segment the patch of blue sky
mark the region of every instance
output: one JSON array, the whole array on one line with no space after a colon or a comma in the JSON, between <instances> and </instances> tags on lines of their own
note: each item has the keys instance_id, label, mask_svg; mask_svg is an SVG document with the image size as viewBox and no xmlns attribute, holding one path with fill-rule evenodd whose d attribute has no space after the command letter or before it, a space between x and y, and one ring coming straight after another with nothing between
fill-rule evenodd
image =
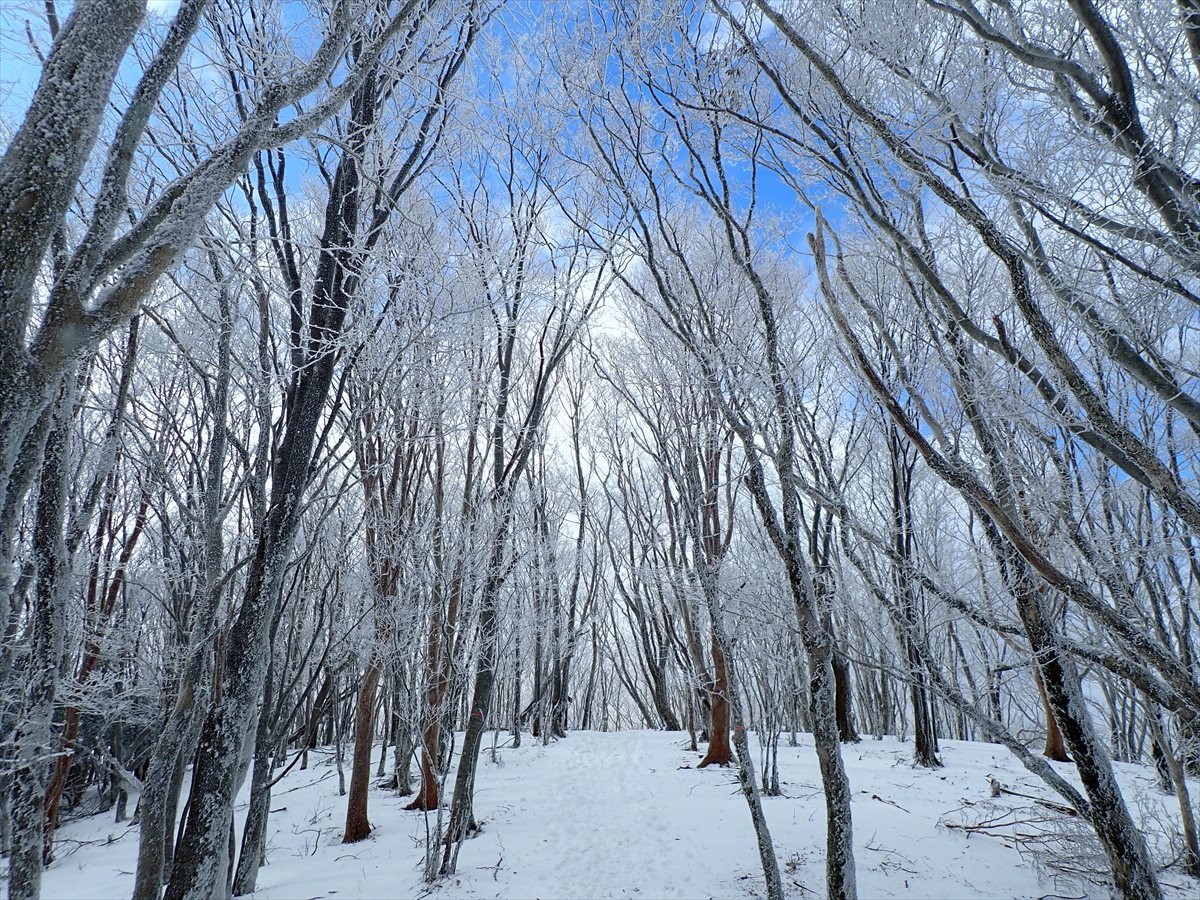
<instances>
[{"instance_id":1,"label":"patch of blue sky","mask_svg":"<svg viewBox=\"0 0 1200 900\"><path fill-rule=\"evenodd\" d=\"M51 42L45 17L44 4L39 0L23 0L23 2L0 2L0 145L5 145L19 126L31 100L41 72L41 64L36 53L48 54Z\"/></svg>"},{"instance_id":2,"label":"patch of blue sky","mask_svg":"<svg viewBox=\"0 0 1200 900\"><path fill-rule=\"evenodd\" d=\"M41 74L41 63L37 55L48 55L52 43L46 12L45 0L0 0L0 124L4 129L0 136L6 143L8 134L16 128L28 107ZM178 10L181 0L147 0L146 24L153 26L171 20ZM65 23L75 5L69 0L57 0L55 10L60 24Z\"/></svg>"}]
</instances>

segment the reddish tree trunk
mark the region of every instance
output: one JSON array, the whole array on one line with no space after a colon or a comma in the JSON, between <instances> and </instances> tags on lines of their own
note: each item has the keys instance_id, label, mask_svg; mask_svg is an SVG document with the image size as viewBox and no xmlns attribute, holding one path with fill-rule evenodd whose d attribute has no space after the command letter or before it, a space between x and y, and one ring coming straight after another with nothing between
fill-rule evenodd
<instances>
[{"instance_id":1,"label":"reddish tree trunk","mask_svg":"<svg viewBox=\"0 0 1200 900\"><path fill-rule=\"evenodd\" d=\"M427 645L429 682L426 693L426 710L427 722L422 743L421 760L421 786L412 802L404 808L410 810L430 811L438 808L440 800L439 788L440 726L440 710L449 687L449 648L443 643L441 635L443 626L441 617L436 611L431 620ZM461 589L457 581L452 588L450 608L446 621L446 628L449 633L454 627L457 618L458 598Z\"/></svg>"},{"instance_id":2,"label":"reddish tree trunk","mask_svg":"<svg viewBox=\"0 0 1200 900\"><path fill-rule=\"evenodd\" d=\"M56 758L50 783L45 796L45 805L46 819L44 835L43 860L48 865L53 859L53 844L62 798L72 766L76 740L79 734L80 714L78 707L69 707L65 712L64 729L62 739L63 752Z\"/></svg>"},{"instance_id":3,"label":"reddish tree trunk","mask_svg":"<svg viewBox=\"0 0 1200 900\"><path fill-rule=\"evenodd\" d=\"M728 688L728 679L725 660L714 633L712 641L712 651L714 666L714 681L711 693L711 708L712 724L707 753L697 768L702 768L712 764L727 766L732 762L730 735Z\"/></svg>"},{"instance_id":4,"label":"reddish tree trunk","mask_svg":"<svg viewBox=\"0 0 1200 900\"><path fill-rule=\"evenodd\" d=\"M352 764L351 782L349 790L346 827L343 842L350 843L362 840L369 836L371 828L368 818L368 796L370 776L372 739L374 731L374 714L376 695L383 668L380 652L375 650L364 676L357 698L355 718L355 741Z\"/></svg>"},{"instance_id":5,"label":"reddish tree trunk","mask_svg":"<svg viewBox=\"0 0 1200 900\"><path fill-rule=\"evenodd\" d=\"M75 676L76 686L85 686L100 661L102 649L101 643L125 581L127 567L146 524L150 494L143 492L132 529L122 546L115 571L106 583L101 576L101 539L106 533L111 544L116 538L111 519L111 510L108 506L102 511L97 531L95 555L90 574L86 601L89 614L86 620L95 631L85 642L83 656ZM45 795L45 816L43 858L47 865L53 860L53 843L63 795L73 764L81 717L80 708L72 706L65 710L61 754L56 758L51 779Z\"/></svg>"},{"instance_id":6,"label":"reddish tree trunk","mask_svg":"<svg viewBox=\"0 0 1200 900\"><path fill-rule=\"evenodd\" d=\"M439 781L436 769L436 761L439 755L440 728L436 722L430 722L425 731L421 755L421 785L413 801L407 805L405 809L427 811L437 809L440 801L439 790Z\"/></svg>"},{"instance_id":7,"label":"reddish tree trunk","mask_svg":"<svg viewBox=\"0 0 1200 900\"><path fill-rule=\"evenodd\" d=\"M1052 711L1043 681L1036 660L1033 665L1033 677L1038 690L1047 723L1045 747L1043 753L1045 757L1058 762L1071 762L1065 744L1064 737Z\"/></svg>"}]
</instances>

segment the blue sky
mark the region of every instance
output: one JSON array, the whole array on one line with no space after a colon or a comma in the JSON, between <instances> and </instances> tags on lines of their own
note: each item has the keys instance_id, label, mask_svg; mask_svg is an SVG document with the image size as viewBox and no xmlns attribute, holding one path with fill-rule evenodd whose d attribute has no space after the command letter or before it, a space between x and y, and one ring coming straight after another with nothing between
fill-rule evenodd
<instances>
[{"instance_id":1,"label":"blue sky","mask_svg":"<svg viewBox=\"0 0 1200 900\"><path fill-rule=\"evenodd\" d=\"M41 68L29 39L30 32L43 55L49 52L51 41L44 10L44 0L0 0L0 130L0 138L7 142L7 135L16 129L24 115L40 75ZM167 20L177 11L180 0L148 0L147 17ZM60 0L56 5L60 22L65 22L74 4Z\"/></svg>"}]
</instances>

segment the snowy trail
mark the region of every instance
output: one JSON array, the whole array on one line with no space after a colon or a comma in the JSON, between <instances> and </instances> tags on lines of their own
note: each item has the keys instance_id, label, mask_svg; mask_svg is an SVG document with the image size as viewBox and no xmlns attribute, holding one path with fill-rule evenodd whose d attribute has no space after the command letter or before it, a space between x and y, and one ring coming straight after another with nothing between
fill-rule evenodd
<instances>
[{"instance_id":1,"label":"snowy trail","mask_svg":"<svg viewBox=\"0 0 1200 900\"><path fill-rule=\"evenodd\" d=\"M731 810L712 800L711 793L729 795L730 774L716 770L698 773L702 780L690 793L678 790L681 780L695 781L696 772L676 768L692 756L676 750L680 736L641 732L633 740L631 735L593 735L581 742L570 738L535 750L532 759L505 772L503 765L492 779L496 795L518 788L515 809L501 809L475 844L484 844L490 830L498 851L503 843L505 865L517 880L517 896L570 897L648 897L729 895L736 871L723 872L713 860L741 858L728 844L748 840L748 835L693 834L688 826L706 820L723 823ZM480 809L488 807L489 790L480 794ZM538 778L525 778L525 768L537 768ZM677 752L681 761L671 766L668 754ZM520 877L529 872L533 880Z\"/></svg>"},{"instance_id":2,"label":"snowy trail","mask_svg":"<svg viewBox=\"0 0 1200 900\"><path fill-rule=\"evenodd\" d=\"M372 790L369 815L375 829L369 840L349 846L340 843L346 808L328 751L317 756L308 770L291 772L273 793L267 865L260 872L258 900L346 900L350 898L731 898L741 900L764 895L750 819L732 770L694 769L700 755L686 751L683 733L644 732L575 733L546 747L526 736L521 749L501 747L495 764L484 747L477 781L476 812L485 828L461 849L458 875L431 890L420 881L426 823L424 814L403 810L406 801L385 790ZM1033 796L1048 796L1047 790L999 746L948 741L942 745L943 770L913 769L910 743L868 740L842 748L854 795L855 850L862 898L1028 898L1058 895L1105 897L1103 889L1040 880L1032 861L1004 839L946 827L948 823L976 820L999 805L1019 807L1026 801L990 798L990 778ZM802 734L800 747L780 747L780 769L786 796L763 800L789 897L798 900L824 896L824 808L811 738ZM60 856L44 875L45 900L129 897L132 888L137 846L136 826L114 825L106 815L65 824ZM1116 765L1128 803L1155 841L1155 824L1177 814L1146 766ZM1171 872L1162 879L1171 899L1200 896L1200 885ZM1061 774L1074 780L1073 766L1055 764Z\"/></svg>"}]
</instances>

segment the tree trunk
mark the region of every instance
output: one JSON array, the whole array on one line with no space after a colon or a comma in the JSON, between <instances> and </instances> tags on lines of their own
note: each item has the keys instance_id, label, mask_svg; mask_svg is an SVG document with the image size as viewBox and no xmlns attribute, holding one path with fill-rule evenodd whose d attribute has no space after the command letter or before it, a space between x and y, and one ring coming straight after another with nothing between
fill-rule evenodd
<instances>
[{"instance_id":1,"label":"tree trunk","mask_svg":"<svg viewBox=\"0 0 1200 900\"><path fill-rule=\"evenodd\" d=\"M826 863L827 877L827 896L832 900L853 900L857 895L853 842L850 785L845 771L840 749L841 735L837 720L837 706L833 654L828 644L817 639L805 641L805 647L809 670L809 687L814 743L822 779L827 819Z\"/></svg>"},{"instance_id":2,"label":"tree trunk","mask_svg":"<svg viewBox=\"0 0 1200 900\"><path fill-rule=\"evenodd\" d=\"M925 688L923 681L914 678L910 684L910 696L914 719L914 761L916 765L928 768L940 768L942 764L938 756L938 740L932 712L932 703ZM910 667L920 663L917 659L910 657Z\"/></svg>"},{"instance_id":3,"label":"tree trunk","mask_svg":"<svg viewBox=\"0 0 1200 900\"><path fill-rule=\"evenodd\" d=\"M74 677L74 683L77 690L89 682L101 659L103 635L115 610L118 597L125 582L127 568L146 525L150 495L143 490L139 508L135 516L132 529L123 541L115 570L107 580L101 577L101 537L114 538L118 527L112 521L110 501L106 500L97 528L96 541L87 595L88 614L84 621L89 634L84 643L84 653ZM79 706L72 705L65 710L60 754L55 761L45 800L46 818L44 838L44 858L47 865L53 860L52 843L58 820L62 797L73 766L81 717ZM69 557L71 549L69 543L66 549Z\"/></svg>"},{"instance_id":4,"label":"tree trunk","mask_svg":"<svg viewBox=\"0 0 1200 900\"><path fill-rule=\"evenodd\" d=\"M164 877L168 875L173 855L175 817L185 763L193 755L201 721L200 711L190 706L181 710L178 701L152 751L138 806L139 846L133 900L161 900Z\"/></svg>"},{"instance_id":5,"label":"tree trunk","mask_svg":"<svg viewBox=\"0 0 1200 900\"><path fill-rule=\"evenodd\" d=\"M343 842L352 843L362 840L369 836L371 828L368 818L368 798L370 778L371 751L374 733L374 713L378 686L383 670L383 662L380 650L376 648L373 652L359 689L355 711L355 738L345 832Z\"/></svg>"},{"instance_id":6,"label":"tree trunk","mask_svg":"<svg viewBox=\"0 0 1200 900\"><path fill-rule=\"evenodd\" d=\"M1161 890L1143 833L1134 824L1114 776L1110 757L1095 732L1075 666L1059 645L1058 636L1045 610L1044 588L1032 566L1017 545L1015 531L1000 532L1000 514L1018 515L1017 497L995 437L978 407L973 373L956 335L952 335L958 367L956 389L988 462L992 485L997 497L995 512L984 516L985 535L1000 566L1001 575L1014 601L1041 677L1052 718L1056 721L1072 756L1089 801L1089 817L1108 858L1117 890L1125 898L1160 898ZM955 475L950 483L963 492L964 484Z\"/></svg>"},{"instance_id":7,"label":"tree trunk","mask_svg":"<svg viewBox=\"0 0 1200 900\"><path fill-rule=\"evenodd\" d=\"M1193 878L1200 878L1200 841L1187 783L1185 770L1179 757L1170 746L1161 722L1161 712L1156 708L1152 708L1150 702L1144 702L1151 739L1169 775L1170 784L1180 808L1181 827L1184 847L1181 860L1181 867L1185 873Z\"/></svg>"},{"instance_id":8,"label":"tree trunk","mask_svg":"<svg viewBox=\"0 0 1200 900\"><path fill-rule=\"evenodd\" d=\"M64 534L67 483L69 479L69 427L74 390L66 386L58 399L46 448L34 524L33 546L36 569L33 615L30 628L32 643L24 708L14 740L16 766L12 776L12 846L9 864L9 900L35 900L39 897L43 865L46 787L53 750L53 722L59 670L65 644L65 586L68 562Z\"/></svg>"},{"instance_id":9,"label":"tree trunk","mask_svg":"<svg viewBox=\"0 0 1200 900\"><path fill-rule=\"evenodd\" d=\"M1035 660L1032 668L1033 678L1037 687L1046 722L1046 737L1043 755L1052 760L1065 763L1072 762L1067 752L1062 732L1052 710L1038 665Z\"/></svg>"},{"instance_id":10,"label":"tree trunk","mask_svg":"<svg viewBox=\"0 0 1200 900\"><path fill-rule=\"evenodd\" d=\"M224 685L224 694L206 716L193 777L187 822L166 894L168 900L207 900L228 892L227 879L230 864L228 844L234 798L247 766L246 742L264 687L270 651L269 632L276 618L283 577L300 520L302 504L310 480L317 433L331 385L351 294L355 290L354 251L362 193L356 155L374 118L376 104L375 77L367 77L351 104L350 147L338 164L330 191L317 266L303 365L293 372L286 396L287 422L275 459L270 504L246 577L246 586L240 611L228 634L224 671L237 674Z\"/></svg>"},{"instance_id":11,"label":"tree trunk","mask_svg":"<svg viewBox=\"0 0 1200 900\"><path fill-rule=\"evenodd\" d=\"M669 731L676 731L680 730L679 722L669 699L664 665L657 668L650 667L650 675L652 682L652 701L663 729Z\"/></svg>"},{"instance_id":12,"label":"tree trunk","mask_svg":"<svg viewBox=\"0 0 1200 900\"><path fill-rule=\"evenodd\" d=\"M732 753L730 743L730 695L729 680L725 656L721 648L714 623L712 641L712 652L714 667L713 687L710 693L711 705L711 728L707 753L696 768L702 768L714 764L724 767L729 765L732 760Z\"/></svg>"},{"instance_id":13,"label":"tree trunk","mask_svg":"<svg viewBox=\"0 0 1200 900\"><path fill-rule=\"evenodd\" d=\"M834 684L837 729L840 741L847 743L856 743L861 741L854 722L852 684L849 666L843 655L835 650L831 655L831 662Z\"/></svg>"},{"instance_id":14,"label":"tree trunk","mask_svg":"<svg viewBox=\"0 0 1200 900\"><path fill-rule=\"evenodd\" d=\"M1053 715L1058 722L1090 802L1090 818L1112 867L1116 889L1128 900L1151 900L1162 896L1157 877L1144 837L1131 818L1118 786L1107 754L1093 727L1073 664L1060 650L1037 596L1029 590L1020 590L1017 599L1018 612L1032 644Z\"/></svg>"},{"instance_id":15,"label":"tree trunk","mask_svg":"<svg viewBox=\"0 0 1200 900\"><path fill-rule=\"evenodd\" d=\"M512 512L510 497L502 497L497 512L500 518L493 533L487 571L480 598L479 639L479 656L464 740L455 782L447 836L440 871L442 875L453 874L456 869L458 851L463 840L479 827L473 815L473 788L486 721L492 703L497 650L499 593L504 581L503 563Z\"/></svg>"},{"instance_id":16,"label":"tree trunk","mask_svg":"<svg viewBox=\"0 0 1200 900\"><path fill-rule=\"evenodd\" d=\"M78 361L74 353L55 359L55 347L36 360L26 346L36 281L53 236L59 230L75 197L81 175L96 143L118 69L145 13L145 0L89 0L77 4L55 39L27 113L0 160L0 306L0 371L4 372L4 390L0 392L0 597L7 599L14 584L13 563L17 542L13 540L26 492L34 482L43 457L49 413L62 382ZM36 892L40 874L28 885Z\"/></svg>"},{"instance_id":17,"label":"tree trunk","mask_svg":"<svg viewBox=\"0 0 1200 900\"><path fill-rule=\"evenodd\" d=\"M440 802L439 789L440 780L439 769L440 728L438 722L430 721L424 730L421 752L421 782L416 796L405 808L409 810L431 811L438 808Z\"/></svg>"},{"instance_id":18,"label":"tree trunk","mask_svg":"<svg viewBox=\"0 0 1200 900\"><path fill-rule=\"evenodd\" d=\"M722 675L725 683L727 708L734 718L733 741L737 749L738 774L740 789L747 803L751 815L764 876L768 900L783 900L784 895L778 861L756 783L754 766L740 700L734 680L726 670ZM714 636L714 655L720 653L722 671L726 668L727 652L730 645L722 622L718 619L713 622ZM720 617L721 613L715 596L710 596L709 603L713 617Z\"/></svg>"},{"instance_id":19,"label":"tree trunk","mask_svg":"<svg viewBox=\"0 0 1200 900\"><path fill-rule=\"evenodd\" d=\"M511 729L512 747L517 750L521 745L522 736L521 705L522 683L522 671L520 623L519 617L515 624L514 635L513 694L511 710L512 710L512 724Z\"/></svg>"},{"instance_id":20,"label":"tree trunk","mask_svg":"<svg viewBox=\"0 0 1200 900\"><path fill-rule=\"evenodd\" d=\"M54 834L57 828L61 803L71 769L80 727L80 712L78 707L73 706L65 710L62 731L60 738L61 748L51 768L51 774L44 799L45 821L43 828L43 859L46 866L53 862L53 846Z\"/></svg>"},{"instance_id":21,"label":"tree trunk","mask_svg":"<svg viewBox=\"0 0 1200 900\"><path fill-rule=\"evenodd\" d=\"M233 320L229 294L223 289L217 291L221 325L218 337L218 369L209 416L213 427L208 453L203 502L203 590L191 613L190 629L175 699L151 754L139 804L140 818L138 857L132 900L161 900L163 882L173 864L176 817L186 761L192 759L214 686L215 666L212 632L222 593L220 579L223 560L222 509L223 474L228 437L228 406L231 365Z\"/></svg>"},{"instance_id":22,"label":"tree trunk","mask_svg":"<svg viewBox=\"0 0 1200 900\"><path fill-rule=\"evenodd\" d=\"M421 750L421 784L416 796L405 808L409 810L429 811L437 809L440 803L441 764L440 759L442 708L449 690L450 648L450 637L456 625L461 578L456 577L450 591L450 606L444 617L435 595L435 608L431 617L427 642L427 682L424 709L425 722Z\"/></svg>"},{"instance_id":23,"label":"tree trunk","mask_svg":"<svg viewBox=\"0 0 1200 900\"><path fill-rule=\"evenodd\" d=\"M264 702L264 708L257 727L249 806L244 823L241 846L231 890L235 898L255 892L258 872L265 859L266 832L269 818L271 794L270 739L269 715L266 708L268 704Z\"/></svg>"},{"instance_id":24,"label":"tree trunk","mask_svg":"<svg viewBox=\"0 0 1200 900\"><path fill-rule=\"evenodd\" d=\"M463 573L457 570L451 580L447 608L442 611L440 593L435 589L433 609L427 639L427 679L424 709L425 724L421 750L421 784L416 796L405 808L409 810L430 811L438 808L440 803L441 763L441 727L444 714L443 708L450 686L452 642L457 626L463 591ZM443 571L444 557L441 548L442 536L440 523L435 538L435 568L439 574ZM442 480L441 459L439 454L438 479L435 486L435 500L440 521ZM468 503L464 497L464 510Z\"/></svg>"}]
</instances>

